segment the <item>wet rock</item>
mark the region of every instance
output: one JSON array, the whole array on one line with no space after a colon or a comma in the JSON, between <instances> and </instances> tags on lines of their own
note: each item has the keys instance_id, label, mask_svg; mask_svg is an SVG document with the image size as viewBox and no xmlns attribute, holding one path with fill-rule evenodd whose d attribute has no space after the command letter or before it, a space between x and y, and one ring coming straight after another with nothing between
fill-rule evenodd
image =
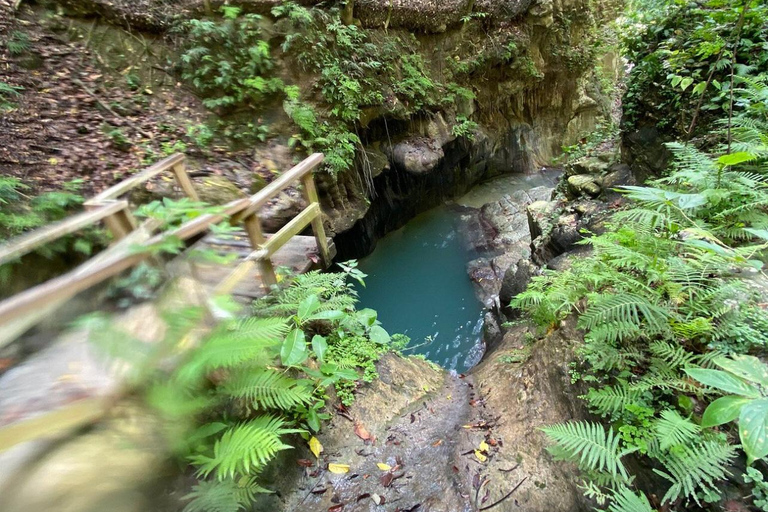
<instances>
[{"instance_id":1,"label":"wet rock","mask_svg":"<svg viewBox=\"0 0 768 512\"><path fill-rule=\"evenodd\" d=\"M398 143L394 145L391 151L391 155L393 162L401 168L410 173L419 174L427 173L433 170L444 156L443 149L435 140L423 137L416 137Z\"/></svg>"},{"instance_id":2,"label":"wet rock","mask_svg":"<svg viewBox=\"0 0 768 512\"><path fill-rule=\"evenodd\" d=\"M324 448L320 468L330 462L349 464L350 472L343 475L335 475L323 470L313 477L295 462L299 458L314 459L303 443L284 455L285 465L271 468L265 476L267 487L279 491L273 495L261 495L254 510L266 512L299 510L309 512L325 512L339 503L344 504L344 510L372 510L375 506L370 497L377 494L385 504L382 510L394 510L390 503L404 509L420 505L423 510L458 511L470 510L468 500L471 478L465 470L453 471L460 463L459 458L462 426L470 420L469 386L463 381L421 360L388 354L377 365L380 378L362 387L347 414L353 421L338 415L317 435ZM365 441L355 434L355 425L362 426L375 441ZM385 472L377 467L376 463L385 463L395 469Z\"/></svg>"},{"instance_id":3,"label":"wet rock","mask_svg":"<svg viewBox=\"0 0 768 512\"><path fill-rule=\"evenodd\" d=\"M380 150L373 148L365 148L365 150L356 152L355 163L355 167L359 174L371 180L379 175L390 167L389 161L386 155Z\"/></svg>"},{"instance_id":4,"label":"wet rock","mask_svg":"<svg viewBox=\"0 0 768 512\"><path fill-rule=\"evenodd\" d=\"M196 181L196 189L201 201L214 205L222 205L240 198L248 196L243 192L233 183L229 180L221 176L208 176Z\"/></svg>"},{"instance_id":5,"label":"wet rock","mask_svg":"<svg viewBox=\"0 0 768 512\"><path fill-rule=\"evenodd\" d=\"M85 434L57 443L49 439L25 443L0 454L0 490L4 512L142 512L148 510L158 510L158 499L166 479L172 474L156 422L148 412L130 404L118 407L114 412L114 418Z\"/></svg>"},{"instance_id":6,"label":"wet rock","mask_svg":"<svg viewBox=\"0 0 768 512\"><path fill-rule=\"evenodd\" d=\"M499 299L502 310L509 319L519 315L513 312L509 305L513 298L526 289L533 276L537 275L539 271L538 267L527 258L519 260L515 265L508 268L503 277L502 284L499 293Z\"/></svg>"},{"instance_id":7,"label":"wet rock","mask_svg":"<svg viewBox=\"0 0 768 512\"><path fill-rule=\"evenodd\" d=\"M600 195L602 189L598 181L599 179L592 175L586 174L580 174L571 176L567 179L568 193L577 197L582 195L586 195L590 197L596 197Z\"/></svg>"},{"instance_id":8,"label":"wet rock","mask_svg":"<svg viewBox=\"0 0 768 512\"><path fill-rule=\"evenodd\" d=\"M519 326L506 333L502 341L471 373L476 383L475 389L484 402L484 410L498 419L488 431L488 436L503 443L490 459L478 469L480 482L487 475L489 482L484 488L489 492L492 501L504 495L525 478L524 482L508 501L499 505L498 511L542 512L561 511L578 512L592 510L591 505L577 486L579 478L573 465L555 461L546 449L549 443L540 428L564 421L584 419L587 415L578 396L584 391L571 383L569 363L574 359L573 349L583 337L575 328L575 319L570 318L554 332L532 344L526 328Z\"/></svg>"},{"instance_id":9,"label":"wet rock","mask_svg":"<svg viewBox=\"0 0 768 512\"><path fill-rule=\"evenodd\" d=\"M476 12L485 12L494 17L503 18L514 18L526 12L532 3L532 0L478 0L475 5Z\"/></svg>"}]
</instances>

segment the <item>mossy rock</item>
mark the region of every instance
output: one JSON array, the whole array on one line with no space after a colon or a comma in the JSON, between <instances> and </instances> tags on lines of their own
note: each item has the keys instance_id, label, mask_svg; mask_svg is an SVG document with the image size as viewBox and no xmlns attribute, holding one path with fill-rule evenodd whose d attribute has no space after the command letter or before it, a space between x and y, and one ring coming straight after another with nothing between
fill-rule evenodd
<instances>
[{"instance_id":1,"label":"mossy rock","mask_svg":"<svg viewBox=\"0 0 768 512\"><path fill-rule=\"evenodd\" d=\"M196 184L196 188L201 201L211 204L225 204L229 202L247 196L236 185L224 177L218 176L210 176L202 179Z\"/></svg>"}]
</instances>

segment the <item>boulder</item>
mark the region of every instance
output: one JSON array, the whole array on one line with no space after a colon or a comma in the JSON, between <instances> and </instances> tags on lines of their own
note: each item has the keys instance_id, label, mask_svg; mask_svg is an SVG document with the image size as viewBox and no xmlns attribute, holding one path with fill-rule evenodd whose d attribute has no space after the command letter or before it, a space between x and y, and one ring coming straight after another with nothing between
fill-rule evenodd
<instances>
[{"instance_id":1,"label":"boulder","mask_svg":"<svg viewBox=\"0 0 768 512\"><path fill-rule=\"evenodd\" d=\"M393 162L399 167L410 173L419 174L428 173L434 169L444 156L443 148L433 139L422 137L414 137L395 144L391 150L391 157Z\"/></svg>"},{"instance_id":2,"label":"boulder","mask_svg":"<svg viewBox=\"0 0 768 512\"><path fill-rule=\"evenodd\" d=\"M533 277L538 274L539 270L528 258L519 260L515 265L510 266L504 274L501 287L499 293L499 300L503 312L510 318L518 316L508 307L513 298L524 291Z\"/></svg>"},{"instance_id":3,"label":"boulder","mask_svg":"<svg viewBox=\"0 0 768 512\"><path fill-rule=\"evenodd\" d=\"M291 187L281 192L261 209L259 216L262 223L262 229L267 233L275 233L300 213L308 205L298 190Z\"/></svg>"},{"instance_id":4,"label":"boulder","mask_svg":"<svg viewBox=\"0 0 768 512\"><path fill-rule=\"evenodd\" d=\"M600 195L602 188L598 182L599 178L589 174L577 174L579 175L570 176L567 180L568 193L576 197L583 195L586 195L590 197L596 197Z\"/></svg>"},{"instance_id":5,"label":"boulder","mask_svg":"<svg viewBox=\"0 0 768 512\"><path fill-rule=\"evenodd\" d=\"M196 189L201 201L214 205L222 205L240 198L248 196L242 191L231 181L221 176L213 176L209 176L196 180Z\"/></svg>"},{"instance_id":6,"label":"boulder","mask_svg":"<svg viewBox=\"0 0 768 512\"><path fill-rule=\"evenodd\" d=\"M599 176L606 172L610 166L610 161L607 161L599 156L594 156L584 157L575 161L567 166L566 173L567 176L571 176L580 174L595 175Z\"/></svg>"},{"instance_id":7,"label":"boulder","mask_svg":"<svg viewBox=\"0 0 768 512\"><path fill-rule=\"evenodd\" d=\"M526 212L530 235L533 241L537 238L550 231L554 217L558 207L557 201L536 201L526 207Z\"/></svg>"},{"instance_id":8,"label":"boulder","mask_svg":"<svg viewBox=\"0 0 768 512\"><path fill-rule=\"evenodd\" d=\"M491 503L522 482L510 499L500 504L499 511L538 512L564 511L577 512L592 510L592 506L578 487L580 479L574 465L555 461L546 449L550 444L541 430L544 426L571 420L587 419L587 412L578 396L585 391L571 383L569 363L574 359L574 348L584 336L575 328L576 319L570 318L544 338L531 343L531 337L526 327L520 325L505 334L502 340L470 374L475 379L475 390L484 405L482 410L495 419L486 436L498 442L501 447L483 464L477 469L481 483L488 474L489 481L484 488L491 497Z\"/></svg>"}]
</instances>

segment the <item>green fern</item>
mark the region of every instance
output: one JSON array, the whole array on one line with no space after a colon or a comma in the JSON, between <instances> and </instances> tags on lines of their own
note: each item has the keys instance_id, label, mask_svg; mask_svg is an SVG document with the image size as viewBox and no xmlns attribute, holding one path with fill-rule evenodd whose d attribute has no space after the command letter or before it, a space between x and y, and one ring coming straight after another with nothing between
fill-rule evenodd
<instances>
[{"instance_id":1,"label":"green fern","mask_svg":"<svg viewBox=\"0 0 768 512\"><path fill-rule=\"evenodd\" d=\"M609 512L654 512L647 498L642 494L637 494L625 486L622 486L611 495L612 500L608 509Z\"/></svg>"},{"instance_id":2,"label":"green fern","mask_svg":"<svg viewBox=\"0 0 768 512\"><path fill-rule=\"evenodd\" d=\"M667 450L675 446L681 445L684 446L690 444L693 440L698 438L701 432L701 428L687 418L683 418L680 414L673 410L668 409L661 412L661 418L655 421L653 428L656 436L659 442L659 447L663 450Z\"/></svg>"},{"instance_id":3,"label":"green fern","mask_svg":"<svg viewBox=\"0 0 768 512\"><path fill-rule=\"evenodd\" d=\"M654 469L655 472L673 484L663 498L661 503L670 503L679 498L693 499L696 503L700 504L697 492L701 491L705 493L718 493L715 483L730 474L726 469L736 454L736 449L732 446L712 439L693 446L683 446L676 450L670 452L661 461L666 471Z\"/></svg>"},{"instance_id":4,"label":"green fern","mask_svg":"<svg viewBox=\"0 0 768 512\"><path fill-rule=\"evenodd\" d=\"M184 512L236 512L247 509L255 499L257 494L268 493L269 491L257 485L255 477L244 477L237 480L232 479L203 481L194 486L192 491L183 498L190 501L184 508Z\"/></svg>"},{"instance_id":5,"label":"green fern","mask_svg":"<svg viewBox=\"0 0 768 512\"><path fill-rule=\"evenodd\" d=\"M621 457L629 453L620 450L620 436L614 435L612 427L606 432L601 425L589 422L571 422L549 426L542 429L547 436L557 443L558 453L562 453L569 460L579 463L580 467L591 471L606 472L614 478L627 481L629 477L621 461Z\"/></svg>"},{"instance_id":6,"label":"green fern","mask_svg":"<svg viewBox=\"0 0 768 512\"><path fill-rule=\"evenodd\" d=\"M255 407L266 409L280 409L288 411L299 405L309 403L312 398L312 387L309 381L297 380L277 371L264 368L264 369L240 371L231 376L222 386L222 390L225 394L237 398L245 399L253 403Z\"/></svg>"},{"instance_id":7,"label":"green fern","mask_svg":"<svg viewBox=\"0 0 768 512\"><path fill-rule=\"evenodd\" d=\"M641 327L643 332L648 335L664 332L668 329L668 312L663 308L652 303L647 299L639 295L627 293L617 294L593 294L590 298L590 305L583 315L579 318L579 327L588 331L592 331L603 325L603 330L597 331L599 336L592 332L592 337L596 340L621 341L636 337Z\"/></svg>"},{"instance_id":8,"label":"green fern","mask_svg":"<svg viewBox=\"0 0 768 512\"><path fill-rule=\"evenodd\" d=\"M293 448L280 440L281 435L301 432L300 430L284 428L285 421L281 418L268 415L264 415L245 423L241 424L226 430L214 446L212 455L195 455L190 458L191 462L197 466L199 475L206 477L215 471L218 480L230 479L251 474L259 471L280 451Z\"/></svg>"},{"instance_id":9,"label":"green fern","mask_svg":"<svg viewBox=\"0 0 768 512\"><path fill-rule=\"evenodd\" d=\"M606 415L615 414L622 411L629 404L636 403L642 398L643 390L630 388L625 382L620 381L616 386L607 386L597 389L593 388L589 390L587 394L584 398L588 401L591 408L602 415Z\"/></svg>"}]
</instances>

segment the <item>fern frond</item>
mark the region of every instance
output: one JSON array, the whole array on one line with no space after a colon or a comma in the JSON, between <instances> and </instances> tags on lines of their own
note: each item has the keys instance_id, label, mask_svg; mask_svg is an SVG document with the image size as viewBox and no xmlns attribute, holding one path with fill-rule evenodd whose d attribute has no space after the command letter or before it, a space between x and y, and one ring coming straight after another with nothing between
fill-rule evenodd
<instances>
[{"instance_id":1,"label":"fern frond","mask_svg":"<svg viewBox=\"0 0 768 512\"><path fill-rule=\"evenodd\" d=\"M268 415L264 415L250 421L228 429L215 443L212 456L198 455L190 457L191 462L198 467L198 474L205 478L214 471L219 480L244 476L260 471L280 451L293 448L281 442L280 436L285 434L300 432L296 430L284 428L284 419Z\"/></svg>"},{"instance_id":2,"label":"fern frond","mask_svg":"<svg viewBox=\"0 0 768 512\"><path fill-rule=\"evenodd\" d=\"M311 386L307 386L308 381L298 380L292 378L274 370L264 368L257 370L247 370L237 373L228 379L222 387L223 392L232 397L245 399L251 402L257 407L265 409L277 409L290 410L297 405L309 403L312 397L312 391Z\"/></svg>"},{"instance_id":3,"label":"fern frond","mask_svg":"<svg viewBox=\"0 0 768 512\"><path fill-rule=\"evenodd\" d=\"M655 356L663 360L672 368L683 368L692 365L696 359L696 355L690 352L681 346L664 341L654 341L649 346L650 352Z\"/></svg>"},{"instance_id":4,"label":"fern frond","mask_svg":"<svg viewBox=\"0 0 768 512\"><path fill-rule=\"evenodd\" d=\"M661 418L655 421L653 426L655 434L659 442L659 446L662 450L666 450L674 446L681 445L688 445L700 435L701 428L687 418L684 418L673 410L668 409L661 412Z\"/></svg>"},{"instance_id":5,"label":"fern frond","mask_svg":"<svg viewBox=\"0 0 768 512\"><path fill-rule=\"evenodd\" d=\"M569 422L543 428L544 433L551 439L556 442L558 446L568 457L570 461L578 462L580 466L592 471L606 472L616 479L628 480L628 475L621 461L621 457L627 453L619 450L620 436L614 435L612 427L607 433L602 426L596 423L586 422Z\"/></svg>"},{"instance_id":6,"label":"fern frond","mask_svg":"<svg viewBox=\"0 0 768 512\"><path fill-rule=\"evenodd\" d=\"M182 372L188 374L198 369L208 370L216 368L228 368L242 364L260 362L267 364L271 361L275 354L275 349L280 343L287 332L289 327L286 318L249 318L220 326L212 333L205 344L198 350L192 361L186 365Z\"/></svg>"},{"instance_id":7,"label":"fern frond","mask_svg":"<svg viewBox=\"0 0 768 512\"><path fill-rule=\"evenodd\" d=\"M654 512L647 498L642 494L637 494L625 486L622 486L612 494L612 499L607 512Z\"/></svg>"},{"instance_id":8,"label":"fern frond","mask_svg":"<svg viewBox=\"0 0 768 512\"><path fill-rule=\"evenodd\" d=\"M641 399L643 391L637 389L629 388L626 383L621 381L617 386L606 386L598 389L592 388L587 393L584 398L589 402L591 408L602 415L613 414L623 411L626 405L635 403Z\"/></svg>"},{"instance_id":9,"label":"fern frond","mask_svg":"<svg viewBox=\"0 0 768 512\"><path fill-rule=\"evenodd\" d=\"M654 469L655 472L672 483L672 485L663 498L661 503L669 503L679 498L693 499L697 504L701 505L697 496L697 491L718 493L715 483L730 474L726 468L736 455L736 447L714 440L709 440L694 446L685 446L670 452L662 461L666 471Z\"/></svg>"},{"instance_id":10,"label":"fern frond","mask_svg":"<svg viewBox=\"0 0 768 512\"><path fill-rule=\"evenodd\" d=\"M220 481L202 481L193 487L192 491L183 498L191 501L184 507L184 512L236 512L247 509L253 502L257 494L271 492L257 485L255 477L243 478L236 481L232 479L227 479Z\"/></svg>"},{"instance_id":11,"label":"fern frond","mask_svg":"<svg viewBox=\"0 0 768 512\"><path fill-rule=\"evenodd\" d=\"M649 334L654 334L666 331L668 327L668 314L667 310L652 303L642 296L627 293L619 294L612 294L606 293L599 295L591 295L590 300L590 305L579 320L579 327L589 331L601 325L609 324L618 329L618 339L622 340L625 332L631 332L630 327L639 328L644 325L644 331Z\"/></svg>"}]
</instances>

